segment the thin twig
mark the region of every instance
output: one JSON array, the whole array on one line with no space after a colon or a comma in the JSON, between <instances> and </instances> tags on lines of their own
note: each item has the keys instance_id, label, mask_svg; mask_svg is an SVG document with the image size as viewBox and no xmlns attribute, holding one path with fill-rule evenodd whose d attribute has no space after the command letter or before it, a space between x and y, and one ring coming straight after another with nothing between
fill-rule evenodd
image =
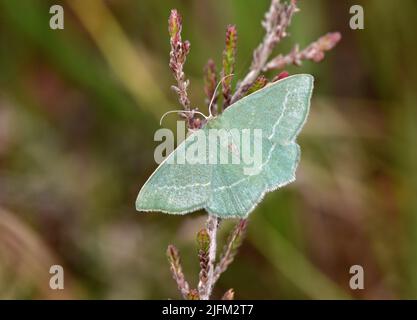
<instances>
[{"instance_id":1,"label":"thin twig","mask_svg":"<svg viewBox=\"0 0 417 320\"><path fill-rule=\"evenodd\" d=\"M214 272L213 280L215 284L222 273L227 270L228 266L232 263L237 252L243 240L244 235L247 227L248 221L247 219L241 219L237 224L229 236L220 258L219 262L216 266Z\"/></svg>"},{"instance_id":2,"label":"thin twig","mask_svg":"<svg viewBox=\"0 0 417 320\"><path fill-rule=\"evenodd\" d=\"M182 269L180 255L178 249L173 245L169 245L167 249L167 256L170 264L170 268L172 273L173 278L176 282L179 290L184 298L187 299L190 292L188 283L185 279Z\"/></svg>"},{"instance_id":3,"label":"thin twig","mask_svg":"<svg viewBox=\"0 0 417 320\"><path fill-rule=\"evenodd\" d=\"M185 110L190 110L190 101L188 97L187 90L190 81L186 79L183 69L187 56L190 50L190 43L187 41L182 41L181 33L182 31L182 18L177 10L172 10L168 21L169 25L170 41L171 48L170 55L170 60L169 65L177 82L177 86L173 86L174 91L178 94L179 102L183 106Z\"/></svg>"},{"instance_id":4,"label":"thin twig","mask_svg":"<svg viewBox=\"0 0 417 320\"><path fill-rule=\"evenodd\" d=\"M208 264L207 281L206 288L204 291L204 295L200 295L200 300L206 300L210 299L211 295L214 285L214 266L216 257L217 243L217 232L219 221L220 220L216 217L208 214L208 218L206 224L207 231L210 239L209 252L208 259L209 257Z\"/></svg>"},{"instance_id":5,"label":"thin twig","mask_svg":"<svg viewBox=\"0 0 417 320\"><path fill-rule=\"evenodd\" d=\"M209 59L204 69L204 89L206 96L206 105L210 108L209 113L213 115L217 115L218 111L217 102L218 98L218 94L215 89L217 82L217 75L216 66L213 60Z\"/></svg>"},{"instance_id":6,"label":"thin twig","mask_svg":"<svg viewBox=\"0 0 417 320\"><path fill-rule=\"evenodd\" d=\"M286 66L292 64L300 66L303 60L311 60L315 62L319 62L324 59L325 52L330 50L334 48L336 44L340 41L341 35L338 31L333 33L329 33L321 37L316 41L311 44L301 51L300 52L298 44L294 48L289 54L285 55L279 55L266 64L262 70L264 72L274 69L282 69Z\"/></svg>"},{"instance_id":7,"label":"thin twig","mask_svg":"<svg viewBox=\"0 0 417 320\"><path fill-rule=\"evenodd\" d=\"M295 0L291 0L289 4L283 4L278 0L272 0L269 10L266 14L262 25L266 31L266 33L261 43L254 52L251 67L249 72L246 76L240 83L231 99L231 103L233 103L240 99L251 86L252 84L257 78L267 62L275 46L284 38L288 35L286 30L291 22L292 17L298 10Z\"/></svg>"},{"instance_id":8,"label":"thin twig","mask_svg":"<svg viewBox=\"0 0 417 320\"><path fill-rule=\"evenodd\" d=\"M200 264L200 268L198 288L199 294L200 297L204 297L208 296L208 284L209 264L209 260L210 241L211 243L210 237L206 228L202 229L197 235L198 251L198 256Z\"/></svg>"},{"instance_id":9,"label":"thin twig","mask_svg":"<svg viewBox=\"0 0 417 320\"><path fill-rule=\"evenodd\" d=\"M223 103L223 109L226 109L230 104L232 96L232 88L231 86L232 78L228 76L234 73L236 57L237 39L237 30L235 25L228 25L226 32L225 47L223 52L222 67L222 81Z\"/></svg>"},{"instance_id":10,"label":"thin twig","mask_svg":"<svg viewBox=\"0 0 417 320\"><path fill-rule=\"evenodd\" d=\"M169 65L171 69L177 84L172 86L172 88L177 94L180 103L186 111L192 111L180 113L181 117L187 120L187 125L189 129L197 129L201 127L202 123L200 119L195 117L195 114L191 108L191 103L188 96L187 90L189 85L189 81L186 77L183 69L187 56L190 51L190 41L182 41L181 33L182 31L182 18L176 9L172 10L168 21L169 25L170 43L171 44L170 59Z\"/></svg>"}]
</instances>

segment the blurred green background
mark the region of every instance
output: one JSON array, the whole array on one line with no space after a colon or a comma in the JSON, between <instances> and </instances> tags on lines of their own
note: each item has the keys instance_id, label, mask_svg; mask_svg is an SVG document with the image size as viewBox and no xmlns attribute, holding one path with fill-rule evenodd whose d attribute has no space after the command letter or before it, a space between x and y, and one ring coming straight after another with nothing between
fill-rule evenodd
<instances>
[{"instance_id":1,"label":"blurred green background","mask_svg":"<svg viewBox=\"0 0 417 320\"><path fill-rule=\"evenodd\" d=\"M163 299L180 297L170 274L165 254L167 244L175 243L181 250L185 272L193 286L197 281L198 265L194 235L205 223L204 213L181 216L135 213L134 202L140 187L155 168L153 134L159 127L159 117L166 111L178 108L177 97L170 89L173 79L168 66L169 45L167 19L171 8L177 8L183 15L183 38L191 41L191 51L184 70L191 81L190 92L192 104L205 111L202 70L208 58L213 58L220 69L226 24L236 24L238 31L238 55L235 80L244 76L249 68L253 50L264 34L260 22L270 0L192 1L79 0L57 1L26 1L0 0L0 298L88 298ZM288 67L290 73L310 73L317 77L310 119L299 139L303 152L296 182L267 196L251 216L247 237L235 261L216 286L215 296L219 297L229 288L235 288L237 299L340 298L378 299L417 298L417 108L417 44L415 34L417 26L417 1L365 0L361 1L299 0L301 12L296 15L290 28L291 36L280 44L275 53L287 53L296 42L303 47L328 31L341 31L342 42L319 64L307 62L301 67ZM60 263L65 269L65 291L49 290L49 266ZM49 7L60 3L65 9L65 30L49 29ZM365 30L350 30L349 7L361 3L365 12ZM352 291L349 287L351 265L362 265L365 271L365 289ZM232 226L232 221L225 221L220 232L220 244ZM176 117L172 114L164 124L171 127Z\"/></svg>"}]
</instances>

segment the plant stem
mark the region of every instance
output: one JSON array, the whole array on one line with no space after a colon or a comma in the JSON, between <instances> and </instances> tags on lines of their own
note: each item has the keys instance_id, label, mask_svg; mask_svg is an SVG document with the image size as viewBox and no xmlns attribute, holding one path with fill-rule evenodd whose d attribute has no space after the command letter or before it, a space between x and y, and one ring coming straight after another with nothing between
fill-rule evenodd
<instances>
[{"instance_id":1,"label":"plant stem","mask_svg":"<svg viewBox=\"0 0 417 320\"><path fill-rule=\"evenodd\" d=\"M262 25L266 31L266 33L263 40L255 50L253 54L253 58L249 73L245 77L240 83L237 88L231 99L231 104L239 100L252 85L262 71L275 47L283 38L287 37L288 33L286 31L287 27L290 25L292 17L298 10L295 0L291 0L288 4L283 4L278 0L272 0L269 10L266 14Z\"/></svg>"},{"instance_id":2,"label":"plant stem","mask_svg":"<svg viewBox=\"0 0 417 320\"><path fill-rule=\"evenodd\" d=\"M167 254L168 260L170 264L170 268L172 273L173 278L176 282L179 290L185 299L188 299L188 296L190 291L188 282L185 279L182 269L180 255L178 249L173 245L169 245L167 249Z\"/></svg>"},{"instance_id":3,"label":"plant stem","mask_svg":"<svg viewBox=\"0 0 417 320\"><path fill-rule=\"evenodd\" d=\"M222 273L227 270L228 266L232 263L243 240L247 227L248 219L241 219L236 225L230 234L226 244L221 255L218 263L215 268L214 273L213 279L214 283L218 280Z\"/></svg>"},{"instance_id":4,"label":"plant stem","mask_svg":"<svg viewBox=\"0 0 417 320\"><path fill-rule=\"evenodd\" d=\"M214 266L216 257L217 245L217 232L219 220L216 216L208 215L207 223L207 231L209 235L210 239L209 251L208 272L207 282L206 287L204 294L200 296L200 300L208 300L210 297L213 289L214 283Z\"/></svg>"},{"instance_id":5,"label":"plant stem","mask_svg":"<svg viewBox=\"0 0 417 320\"><path fill-rule=\"evenodd\" d=\"M321 37L316 41L312 43L304 49L300 51L297 44L290 53L286 55L281 54L276 57L268 62L264 67L262 71L266 72L267 71L275 69L281 69L288 65L292 64L300 66L303 60L311 60L315 62L319 62L324 59L326 51L333 49L335 45L339 42L341 38L341 34L338 32L333 32L325 35Z\"/></svg>"}]
</instances>

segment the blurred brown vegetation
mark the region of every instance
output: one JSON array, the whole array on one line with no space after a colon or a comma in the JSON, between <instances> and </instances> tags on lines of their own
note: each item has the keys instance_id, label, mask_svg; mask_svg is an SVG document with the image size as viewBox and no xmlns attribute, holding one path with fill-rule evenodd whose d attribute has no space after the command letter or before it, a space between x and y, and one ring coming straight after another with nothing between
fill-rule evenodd
<instances>
[{"instance_id":1,"label":"blurred brown vegetation","mask_svg":"<svg viewBox=\"0 0 417 320\"><path fill-rule=\"evenodd\" d=\"M159 127L158 119L165 111L178 108L175 94L169 90L172 80L168 64L169 48L167 22L170 9L175 7L182 13L184 22L183 34L191 43L191 51L185 69L192 82L189 91L192 103L204 110L203 67L209 57L220 63L226 24L236 24L239 35L235 81L246 74L253 50L263 35L260 22L270 1L151 1L115 0L24 1L0 0L0 298L119 298L136 299L179 298L166 261L165 251L168 243L175 242L182 251L184 267L194 284L197 280L198 266L195 253L195 234L204 222L203 212L180 217L157 214L137 214L133 205L139 188L156 166L153 160L153 133ZM300 1L301 12L296 15L290 30L292 36L280 45L279 52L287 53L295 42L304 46L328 31L341 31L343 40L320 65L307 62L301 67L288 67L290 73L312 73L317 80L309 121L299 140L303 153L297 181L288 187L268 195L251 217L247 237L236 260L220 280L215 291L218 296L231 287L235 288L237 298L417 298L417 152L414 148L417 135L417 43L414 38L417 25L417 4L414 0ZM49 290L50 264L62 264L65 270L65 291ZM49 30L49 6L61 3L65 10L65 30ZM365 268L365 290L349 290L349 267L357 263ZM349 29L349 7L360 3L365 9L365 30ZM223 239L232 225L226 221L220 234Z\"/></svg>"}]
</instances>

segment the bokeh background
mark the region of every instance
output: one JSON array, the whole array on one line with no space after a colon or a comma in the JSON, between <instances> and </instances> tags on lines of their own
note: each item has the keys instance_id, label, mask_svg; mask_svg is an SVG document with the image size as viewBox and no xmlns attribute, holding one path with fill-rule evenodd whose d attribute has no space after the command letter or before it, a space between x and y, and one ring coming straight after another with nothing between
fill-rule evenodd
<instances>
[{"instance_id":1,"label":"bokeh background","mask_svg":"<svg viewBox=\"0 0 417 320\"><path fill-rule=\"evenodd\" d=\"M31 1L0 0L0 298L163 299L180 297L168 269L165 253L168 244L173 243L180 249L186 275L191 284L196 285L198 269L194 234L204 225L205 216L202 212L184 216L135 213L134 202L140 187L155 168L153 135L163 112L179 107L176 96L170 89L173 79L168 66L169 46L167 20L171 8L177 8L183 14L183 37L192 43L185 70L191 81L190 92L192 103L204 111L203 66L212 57L220 67L226 25L237 24L239 40L235 81L245 75L251 62L252 52L264 34L260 24L270 0L192 1L99 0ZM317 78L310 119L299 139L303 152L296 183L267 196L251 216L247 237L235 261L216 286L215 296L219 297L229 288L235 288L237 299L333 298L386 299L417 298L417 58L417 1L365 0L361 1L299 0L301 12L296 15L290 28L291 36L280 44L275 53L287 53L296 42L303 47L328 31L340 31L344 39L319 65L308 61L301 67L288 67L290 73L311 73ZM49 30L49 6L60 3L65 9L65 30ZM65 271L65 290L49 290L49 266L61 264ZM365 12L365 30L351 30L349 9L352 4L361 4ZM362 265L365 271L365 289L352 291L349 287L351 265ZM221 244L233 225L233 221L225 221L218 237ZM171 127L176 115L171 115L164 125Z\"/></svg>"}]
</instances>

